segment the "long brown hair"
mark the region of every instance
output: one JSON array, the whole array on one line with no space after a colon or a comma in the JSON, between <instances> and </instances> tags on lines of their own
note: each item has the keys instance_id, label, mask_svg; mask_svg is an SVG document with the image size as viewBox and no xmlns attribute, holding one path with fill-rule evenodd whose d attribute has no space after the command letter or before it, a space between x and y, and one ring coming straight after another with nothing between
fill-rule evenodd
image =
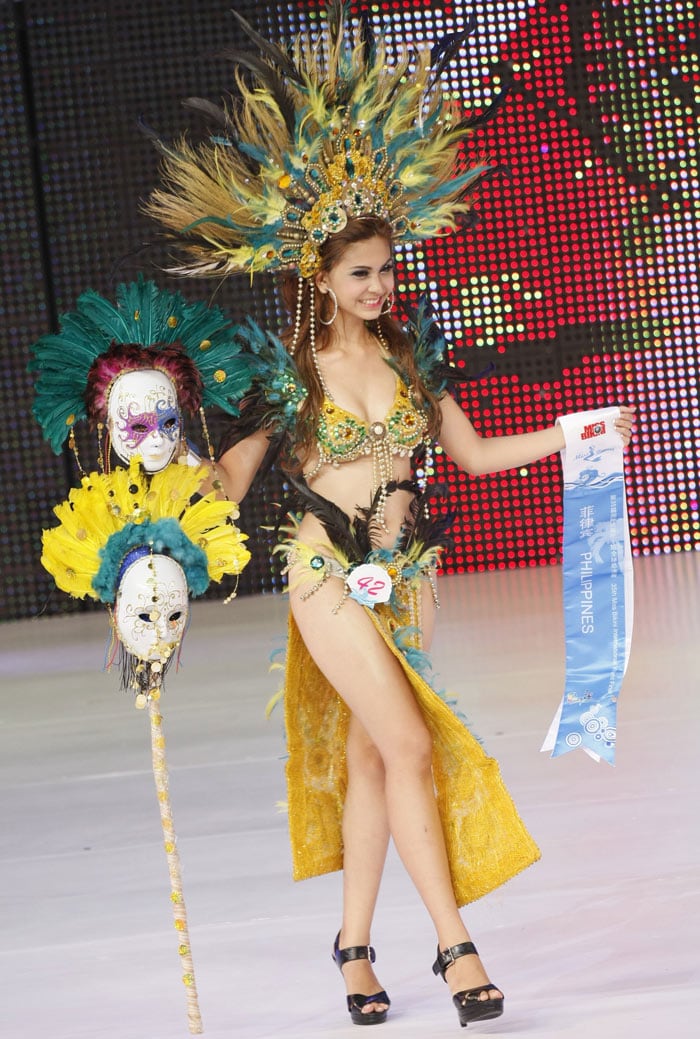
<instances>
[{"instance_id":1,"label":"long brown hair","mask_svg":"<svg viewBox=\"0 0 700 1039\"><path fill-rule=\"evenodd\" d=\"M317 353L326 348L331 338L331 330L318 319L330 319L332 305L328 296L315 291L314 315L311 306L311 280L305 278L301 283L301 299L299 278L293 274L283 275L280 285L281 296L292 321L280 338L289 351L295 338L297 312L299 316L294 359L308 394L298 413L295 435L294 454L306 458L313 450L318 419L324 396L314 363L311 348L311 319L315 320L315 340ZM422 382L415 361L412 342L393 318L385 314L367 325L376 335L381 328L382 337L398 367L406 378L416 399L424 404L428 421L428 434L434 438L439 434L441 418L438 400ZM392 229L390 224L382 218L370 216L349 219L345 227L329 237L320 249L321 264L320 271L330 271L350 245L379 236L392 246Z\"/></svg>"}]
</instances>

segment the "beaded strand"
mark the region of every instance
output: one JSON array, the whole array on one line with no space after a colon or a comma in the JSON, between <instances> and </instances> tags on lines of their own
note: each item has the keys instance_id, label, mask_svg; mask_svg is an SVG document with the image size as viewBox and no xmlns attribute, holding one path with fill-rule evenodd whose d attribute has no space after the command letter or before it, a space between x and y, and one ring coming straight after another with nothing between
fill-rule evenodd
<instances>
[{"instance_id":1,"label":"beaded strand","mask_svg":"<svg viewBox=\"0 0 700 1039\"><path fill-rule=\"evenodd\" d=\"M297 347L300 333L303 301L304 278L300 275L298 279L297 298L295 316L295 325L293 337L289 350L290 355L293 356ZM313 306L312 307L311 333L314 337L314 331L313 327L314 323ZM310 282L313 302L313 282Z\"/></svg>"}]
</instances>

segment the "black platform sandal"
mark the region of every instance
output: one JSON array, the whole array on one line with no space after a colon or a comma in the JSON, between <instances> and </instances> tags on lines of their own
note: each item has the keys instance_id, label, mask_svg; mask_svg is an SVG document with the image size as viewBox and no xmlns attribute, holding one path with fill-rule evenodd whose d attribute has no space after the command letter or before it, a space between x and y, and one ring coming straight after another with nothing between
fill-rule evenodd
<instances>
[{"instance_id":1,"label":"black platform sandal","mask_svg":"<svg viewBox=\"0 0 700 1039\"><path fill-rule=\"evenodd\" d=\"M503 1014L504 999L503 995L493 998L484 999L480 998L483 993L495 989L499 991L495 985L490 983L456 993L453 997L453 1001L457 1009L461 1026L465 1027L471 1022L495 1018ZM438 947L436 960L432 968L435 975L441 975L446 983L446 970L459 958L466 955L478 955L476 948L472 942L465 942L442 950Z\"/></svg>"},{"instance_id":2,"label":"black platform sandal","mask_svg":"<svg viewBox=\"0 0 700 1039\"><path fill-rule=\"evenodd\" d=\"M362 994L347 995L347 1004L353 1023L359 1025L373 1025L382 1023L386 1020L390 999L384 990L369 996ZM375 949L370 946L354 946L343 949L339 949L339 932L335 940L332 956L340 971L345 963L355 960L368 959L371 963L375 963ZM361 1012L364 1005L373 1003L381 1003L387 1005L386 1009L379 1011Z\"/></svg>"}]
</instances>

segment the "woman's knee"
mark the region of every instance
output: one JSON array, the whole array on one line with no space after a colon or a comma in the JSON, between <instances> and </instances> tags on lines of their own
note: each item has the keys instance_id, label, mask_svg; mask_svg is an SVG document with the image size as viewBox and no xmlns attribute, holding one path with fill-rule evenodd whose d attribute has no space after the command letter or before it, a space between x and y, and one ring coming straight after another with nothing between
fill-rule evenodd
<instances>
[{"instance_id":1,"label":"woman's knee","mask_svg":"<svg viewBox=\"0 0 700 1039\"><path fill-rule=\"evenodd\" d=\"M385 725L376 739L353 717L350 727L346 747L346 756L349 770L356 769L366 775L384 775L388 768L407 769L414 773L429 772L432 767L432 738L421 716L413 713L410 718L396 719L394 723Z\"/></svg>"},{"instance_id":2,"label":"woman's knee","mask_svg":"<svg viewBox=\"0 0 700 1039\"><path fill-rule=\"evenodd\" d=\"M396 769L404 771L408 770L413 774L425 774L430 772L432 767L432 755L433 747L432 738L429 731L421 719L416 719L412 724L403 726L392 738L388 739L382 749L382 757L386 770Z\"/></svg>"},{"instance_id":3,"label":"woman's knee","mask_svg":"<svg viewBox=\"0 0 700 1039\"><path fill-rule=\"evenodd\" d=\"M376 744L362 727L358 724L351 724L346 745L346 757L349 773L356 772L367 778L375 777L379 779L384 779L384 764L382 756Z\"/></svg>"}]
</instances>

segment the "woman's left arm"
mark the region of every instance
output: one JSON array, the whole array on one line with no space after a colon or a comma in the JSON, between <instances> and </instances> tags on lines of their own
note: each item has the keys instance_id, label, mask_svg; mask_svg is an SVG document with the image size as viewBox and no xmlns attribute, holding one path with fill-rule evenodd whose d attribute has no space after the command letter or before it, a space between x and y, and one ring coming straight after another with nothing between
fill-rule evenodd
<instances>
[{"instance_id":1,"label":"woman's left arm","mask_svg":"<svg viewBox=\"0 0 700 1039\"><path fill-rule=\"evenodd\" d=\"M448 394L441 399L442 425L438 441L448 455L459 467L472 475L482 475L519 467L561 451L565 446L563 433L559 424L538 431L521 434L487 437L480 437L461 408ZM614 423L625 447L630 443L634 415L634 408L621 405L620 416Z\"/></svg>"}]
</instances>

